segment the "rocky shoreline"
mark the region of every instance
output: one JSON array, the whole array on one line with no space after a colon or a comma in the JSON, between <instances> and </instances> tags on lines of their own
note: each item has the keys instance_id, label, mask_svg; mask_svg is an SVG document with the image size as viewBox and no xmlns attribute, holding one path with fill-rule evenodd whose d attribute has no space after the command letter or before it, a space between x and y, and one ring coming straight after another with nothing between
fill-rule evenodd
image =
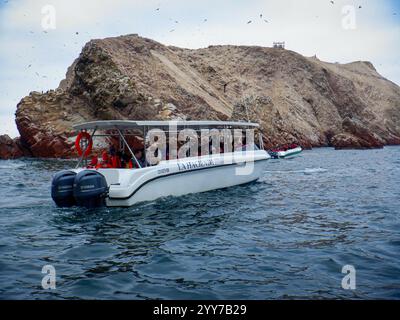
<instances>
[{"instance_id":1,"label":"rocky shoreline","mask_svg":"<svg viewBox=\"0 0 400 320\"><path fill-rule=\"evenodd\" d=\"M400 87L379 75L371 63L362 61L344 64L322 62L315 57L309 58L288 50L250 46L212 46L202 49L192 50L166 46L152 40L133 35L89 41L67 72L66 79L61 82L59 88L44 93L32 92L17 105L16 122L20 134L20 138L12 139L6 135L0 136L0 159L27 157L53 158L74 156L73 148L76 132L72 132L72 125L83 121L116 119L157 120L185 119L190 120L248 120L260 123L267 148L286 143L296 142L307 148L329 146L339 149L381 148L386 145L400 145Z\"/></svg>"}]
</instances>

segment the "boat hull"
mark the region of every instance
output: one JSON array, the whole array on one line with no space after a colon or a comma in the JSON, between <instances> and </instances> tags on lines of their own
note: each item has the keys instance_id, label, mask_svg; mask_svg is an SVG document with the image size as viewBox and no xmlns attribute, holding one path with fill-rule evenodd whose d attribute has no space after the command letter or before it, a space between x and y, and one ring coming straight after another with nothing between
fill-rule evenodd
<instances>
[{"instance_id":1,"label":"boat hull","mask_svg":"<svg viewBox=\"0 0 400 320\"><path fill-rule=\"evenodd\" d=\"M204 192L248 183L259 179L262 174L266 160L271 158L269 154L263 150L239 152L211 155L174 160L162 161L157 165L138 169L82 169L69 170L78 176L83 175L89 175L93 171L104 179L105 201L106 206L113 207L128 207L141 202L152 201L162 197L175 196ZM93 183L89 183L84 189L92 188ZM75 182L73 188L78 188ZM90 198L85 200L90 201Z\"/></svg>"},{"instance_id":2,"label":"boat hull","mask_svg":"<svg viewBox=\"0 0 400 320\"><path fill-rule=\"evenodd\" d=\"M259 150L251 153L234 153L221 156L217 155L183 159L163 162L156 166L122 173L126 178L119 177L120 185L115 185L111 184L110 189L109 196L106 200L106 205L111 207L116 206L121 207L127 207L142 202L155 200L159 198L171 196L180 196L188 194L204 192L248 183L256 180L261 176L265 163L270 157L267 152ZM136 175L129 178L125 175Z\"/></svg>"},{"instance_id":3,"label":"boat hull","mask_svg":"<svg viewBox=\"0 0 400 320\"><path fill-rule=\"evenodd\" d=\"M159 198L171 196L180 196L194 193L198 193L220 189L248 183L258 180L263 172L265 161L255 161L253 171L247 175L237 175L236 170L244 165L237 164L226 165L176 173L159 177L144 183L133 192L129 197L122 198L108 198L106 202L107 206L113 206L124 207L131 206L137 203L155 200Z\"/></svg>"}]
</instances>

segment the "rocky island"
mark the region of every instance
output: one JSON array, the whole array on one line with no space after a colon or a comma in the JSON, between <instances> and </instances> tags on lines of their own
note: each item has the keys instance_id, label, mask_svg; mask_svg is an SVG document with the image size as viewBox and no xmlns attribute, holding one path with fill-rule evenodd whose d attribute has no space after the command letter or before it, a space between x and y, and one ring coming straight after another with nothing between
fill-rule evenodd
<instances>
[{"instance_id":1,"label":"rocky island","mask_svg":"<svg viewBox=\"0 0 400 320\"><path fill-rule=\"evenodd\" d=\"M70 157L76 155L72 150L77 132L72 131L72 124L90 120L129 119L142 120L166 120L175 119L198 120L248 120L260 123L265 139L265 146L269 148L288 142L296 142L306 147L332 146L338 149L349 148L378 148L387 145L400 144L400 87L380 75L371 63L362 61L345 64L321 62L317 57L305 57L295 52L283 49L252 46L239 46L223 45L193 50L164 45L137 35L129 35L90 41L84 47L80 55L68 69L66 76L57 89L44 93L32 92L17 105L16 122L20 134L20 138L12 139L7 136L0 136L0 158L35 157Z\"/></svg>"}]
</instances>

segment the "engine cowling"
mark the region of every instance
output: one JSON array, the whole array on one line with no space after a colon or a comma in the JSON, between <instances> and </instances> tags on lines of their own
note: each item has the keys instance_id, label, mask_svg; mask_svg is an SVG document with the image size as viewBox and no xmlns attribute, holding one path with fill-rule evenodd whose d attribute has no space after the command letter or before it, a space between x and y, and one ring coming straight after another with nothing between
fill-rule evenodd
<instances>
[{"instance_id":1,"label":"engine cowling","mask_svg":"<svg viewBox=\"0 0 400 320\"><path fill-rule=\"evenodd\" d=\"M57 206L62 207L71 207L77 204L74 197L74 184L75 178L77 174L72 171L62 171L55 174L52 181L51 194L52 197Z\"/></svg>"},{"instance_id":2,"label":"engine cowling","mask_svg":"<svg viewBox=\"0 0 400 320\"><path fill-rule=\"evenodd\" d=\"M105 205L105 199L108 194L108 187L107 182L104 176L100 173L96 171L92 170L84 170L76 175L74 182L73 191L73 195L75 199L77 205L89 208L101 207Z\"/></svg>"}]
</instances>

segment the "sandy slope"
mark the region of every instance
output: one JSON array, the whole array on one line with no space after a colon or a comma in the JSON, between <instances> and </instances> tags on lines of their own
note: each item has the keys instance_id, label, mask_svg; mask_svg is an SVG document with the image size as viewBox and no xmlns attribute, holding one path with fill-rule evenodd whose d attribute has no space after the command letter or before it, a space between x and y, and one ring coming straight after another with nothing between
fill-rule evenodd
<instances>
[{"instance_id":1,"label":"sandy slope","mask_svg":"<svg viewBox=\"0 0 400 320\"><path fill-rule=\"evenodd\" d=\"M330 145L340 148L353 147L357 148L378 147L387 144L400 144L400 87L380 76L370 62L356 62L348 64L333 64L320 61L316 58L308 58L291 51L279 49L243 46L216 46L195 50L168 47L154 41L133 35L90 41L68 71L67 76L58 89L44 94L32 93L18 104L16 119L21 138L16 144L25 146L29 154L42 157L69 156L75 133L70 131L73 123L95 119L229 119L257 121L261 123L267 147L287 142L295 141L307 146L321 146Z\"/></svg>"}]
</instances>

